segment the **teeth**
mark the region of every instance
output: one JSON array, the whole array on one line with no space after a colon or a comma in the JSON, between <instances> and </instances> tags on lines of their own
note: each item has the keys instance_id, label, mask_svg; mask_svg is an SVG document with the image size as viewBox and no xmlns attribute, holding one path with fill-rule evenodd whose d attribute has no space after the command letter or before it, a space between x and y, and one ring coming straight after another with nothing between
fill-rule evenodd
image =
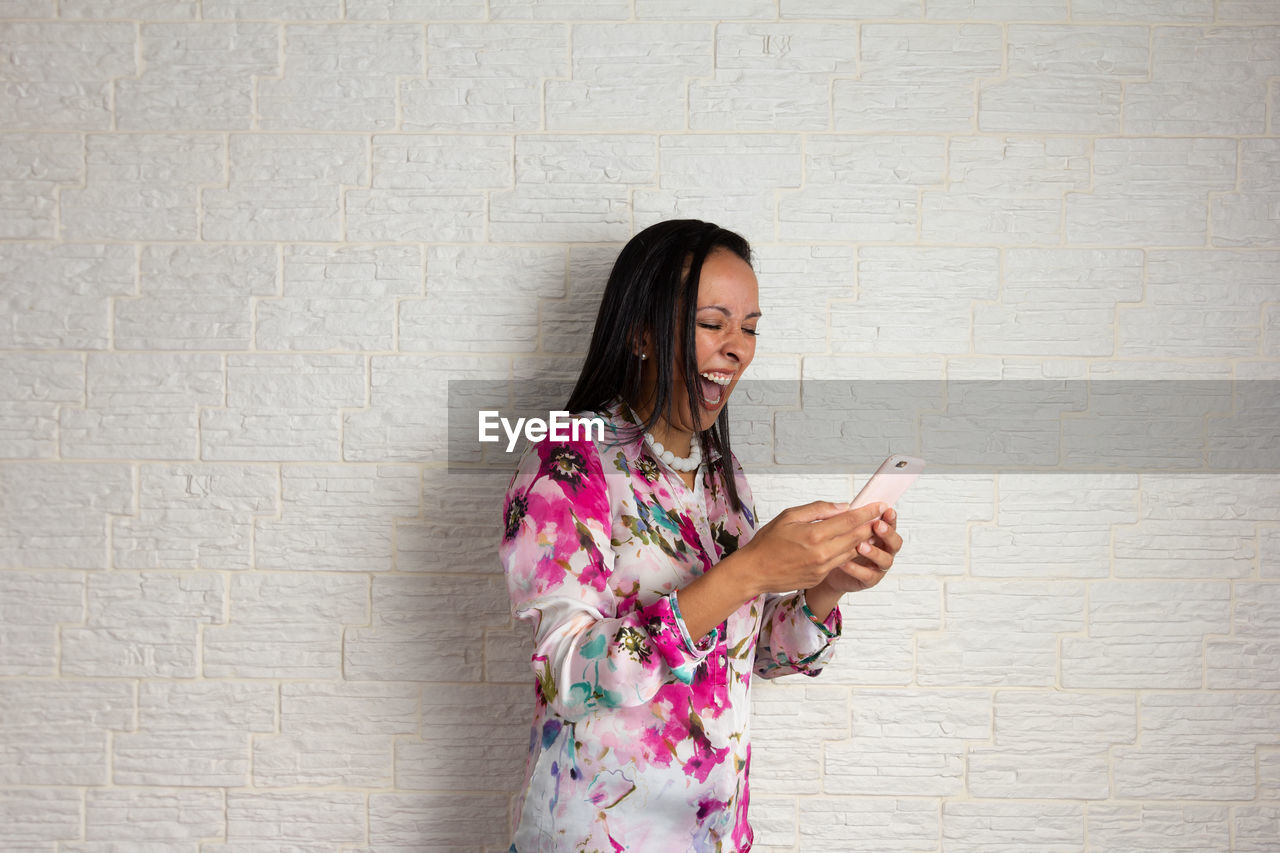
<instances>
[{"instance_id":1,"label":"teeth","mask_svg":"<svg viewBox=\"0 0 1280 853\"><path fill-rule=\"evenodd\" d=\"M732 374L722 374L706 372L700 374L702 377L722 386L726 386L731 383L733 377Z\"/></svg>"}]
</instances>

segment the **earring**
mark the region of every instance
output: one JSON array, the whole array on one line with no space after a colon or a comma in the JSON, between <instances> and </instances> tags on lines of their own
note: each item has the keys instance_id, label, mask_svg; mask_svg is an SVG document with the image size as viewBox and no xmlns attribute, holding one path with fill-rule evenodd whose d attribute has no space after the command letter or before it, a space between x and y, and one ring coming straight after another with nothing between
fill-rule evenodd
<instances>
[{"instance_id":1,"label":"earring","mask_svg":"<svg viewBox=\"0 0 1280 853\"><path fill-rule=\"evenodd\" d=\"M645 353L640 353L640 359L642 360L646 360L647 358L647 354Z\"/></svg>"}]
</instances>

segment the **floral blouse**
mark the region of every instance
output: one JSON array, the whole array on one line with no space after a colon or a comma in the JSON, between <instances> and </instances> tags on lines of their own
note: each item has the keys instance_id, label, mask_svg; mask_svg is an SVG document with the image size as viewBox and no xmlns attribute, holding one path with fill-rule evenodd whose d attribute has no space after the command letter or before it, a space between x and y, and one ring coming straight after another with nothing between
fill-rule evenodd
<instances>
[{"instance_id":1,"label":"floral blouse","mask_svg":"<svg viewBox=\"0 0 1280 853\"><path fill-rule=\"evenodd\" d=\"M743 511L733 512L722 481L703 466L691 492L676 472L652 455L641 434L627 441L630 411L620 401L608 412L604 441L542 441L528 447L509 486L504 503L505 533L499 549L516 617L534 622L535 703L524 790L516 800L514 849L517 853L645 851L747 851L753 836L748 822L749 700L752 673L767 678L798 672L815 676L829 659L841 628L839 608L820 624L804 603L803 592L762 596L748 602L704 638L691 638L680 613L677 591L750 540L756 523L746 478L735 456L731 465Z\"/></svg>"}]
</instances>

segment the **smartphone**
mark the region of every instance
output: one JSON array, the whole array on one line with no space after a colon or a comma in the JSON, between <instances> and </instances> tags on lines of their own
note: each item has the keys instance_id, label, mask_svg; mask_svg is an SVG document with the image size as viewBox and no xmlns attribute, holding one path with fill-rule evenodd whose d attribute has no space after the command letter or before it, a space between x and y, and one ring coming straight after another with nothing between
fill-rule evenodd
<instances>
[{"instance_id":1,"label":"smartphone","mask_svg":"<svg viewBox=\"0 0 1280 853\"><path fill-rule=\"evenodd\" d=\"M870 479L849 505L852 509L878 502L884 503L888 507L892 507L923 470L925 463L922 459L905 455L895 454L885 459Z\"/></svg>"}]
</instances>

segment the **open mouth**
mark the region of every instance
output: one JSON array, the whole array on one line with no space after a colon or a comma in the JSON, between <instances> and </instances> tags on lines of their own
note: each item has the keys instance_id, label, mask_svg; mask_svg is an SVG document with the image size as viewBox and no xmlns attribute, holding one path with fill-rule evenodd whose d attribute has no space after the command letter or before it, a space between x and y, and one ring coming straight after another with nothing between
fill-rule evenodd
<instances>
[{"instance_id":1,"label":"open mouth","mask_svg":"<svg viewBox=\"0 0 1280 853\"><path fill-rule=\"evenodd\" d=\"M708 371L700 374L702 396L705 403L708 407L713 407L719 404L727 391L727 387L733 380L734 374L716 371Z\"/></svg>"}]
</instances>

